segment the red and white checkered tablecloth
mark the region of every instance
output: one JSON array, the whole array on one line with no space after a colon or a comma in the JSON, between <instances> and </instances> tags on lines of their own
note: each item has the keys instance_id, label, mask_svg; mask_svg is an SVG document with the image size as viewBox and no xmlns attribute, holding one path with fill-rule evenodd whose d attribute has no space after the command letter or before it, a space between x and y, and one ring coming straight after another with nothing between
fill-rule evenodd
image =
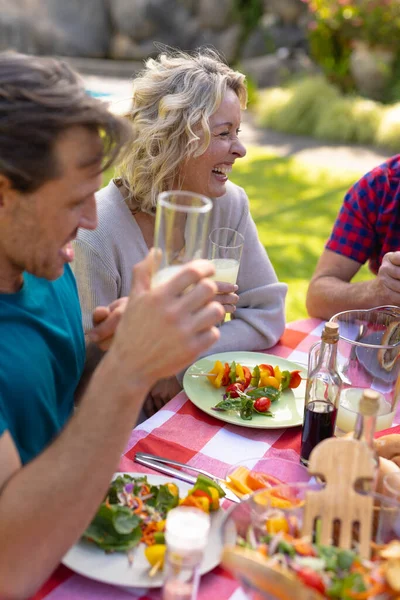
<instances>
[{"instance_id":1,"label":"red and white checkered tablecloth","mask_svg":"<svg viewBox=\"0 0 400 600\"><path fill-rule=\"evenodd\" d=\"M120 471L152 472L132 461L135 453L139 451L161 455L205 469L219 476L224 476L227 467L235 462L256 456L279 456L286 459L298 461L300 448L300 428L268 430L250 429L226 424L202 412L189 401L182 391L161 410L133 430L127 447L119 465ZM126 600L134 598L141 600L161 600L160 590L141 590L136 594L91 580L76 574L61 565L39 592L31 600L79 600ZM289 323L279 344L265 352L306 365L310 346L320 338L324 323L316 319L308 319ZM245 600L245 596L234 579L218 566L213 571L202 577L198 599L203 600Z\"/></svg>"}]
</instances>

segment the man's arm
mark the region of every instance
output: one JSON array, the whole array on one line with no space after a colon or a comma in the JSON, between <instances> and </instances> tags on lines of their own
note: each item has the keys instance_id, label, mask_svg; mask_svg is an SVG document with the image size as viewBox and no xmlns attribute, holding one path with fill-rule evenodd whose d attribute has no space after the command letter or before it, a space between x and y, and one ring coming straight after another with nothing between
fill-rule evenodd
<instances>
[{"instance_id":1,"label":"man's arm","mask_svg":"<svg viewBox=\"0 0 400 600\"><path fill-rule=\"evenodd\" d=\"M84 393L94 372L104 355L111 345L114 334L128 302L128 297L121 297L113 302L108 306L99 306L94 310L92 318L93 328L85 334L86 354L86 358L83 372L79 383L75 392L75 403L78 404Z\"/></svg>"},{"instance_id":2,"label":"man's arm","mask_svg":"<svg viewBox=\"0 0 400 600\"><path fill-rule=\"evenodd\" d=\"M3 600L30 597L51 573L67 550L75 543L91 520L103 498L138 415L146 394L160 377L168 377L191 363L218 339L219 333L214 325L220 321L224 313L221 305L213 300L216 292L216 283L202 277L213 275L213 267L205 261L197 261L197 265L187 266L168 282L150 291L151 259L135 266L134 288L111 347L92 378L79 408L56 440L35 459L22 468L13 441L7 432L0 437L0 540L0 596ZM191 285L190 292L183 293Z\"/></svg>"},{"instance_id":3,"label":"man's arm","mask_svg":"<svg viewBox=\"0 0 400 600\"><path fill-rule=\"evenodd\" d=\"M366 309L387 304L400 305L400 252L387 253L384 257L377 276L369 281L352 283L351 281L360 268L361 264L344 256L325 249L318 263L308 289L306 303L310 316L326 319L341 311L355 309Z\"/></svg>"}]
</instances>

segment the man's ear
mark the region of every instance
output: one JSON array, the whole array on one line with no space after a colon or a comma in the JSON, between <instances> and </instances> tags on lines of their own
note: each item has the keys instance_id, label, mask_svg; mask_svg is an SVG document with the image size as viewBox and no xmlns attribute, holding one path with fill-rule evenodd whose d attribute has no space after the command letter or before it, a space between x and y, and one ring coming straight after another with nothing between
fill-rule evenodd
<instances>
[{"instance_id":1,"label":"man's ear","mask_svg":"<svg viewBox=\"0 0 400 600\"><path fill-rule=\"evenodd\" d=\"M5 176L6 175L0 173L0 208L1 208L5 206L7 197L13 192L13 188L12 183L9 178Z\"/></svg>"}]
</instances>

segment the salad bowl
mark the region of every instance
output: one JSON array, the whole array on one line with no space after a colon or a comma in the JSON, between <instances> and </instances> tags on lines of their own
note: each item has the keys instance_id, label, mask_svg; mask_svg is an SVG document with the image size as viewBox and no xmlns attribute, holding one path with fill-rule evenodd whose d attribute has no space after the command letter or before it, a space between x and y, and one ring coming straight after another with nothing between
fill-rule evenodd
<instances>
[{"instance_id":1,"label":"salad bowl","mask_svg":"<svg viewBox=\"0 0 400 600\"><path fill-rule=\"evenodd\" d=\"M308 482L289 483L256 491L227 511L221 525L221 533L223 548L222 565L235 576L241 585L249 600L290 600L294 598L302 600L315 600L323 598L349 599L378 597L382 600L397 598L400 590L400 542L394 540L400 539L400 503L383 495L371 492L374 501L373 522L373 537L371 541L372 561L361 558L358 553L358 523L354 523L352 549L346 550L338 547L340 539L340 525L333 526L331 544L327 546L319 545L320 525L317 519L313 535L306 538L302 536L303 517L309 491L315 492L324 489L324 483L312 480ZM388 556L397 562L397 573L395 577L399 590L392 589L384 576L389 563ZM376 585L377 594L365 594L365 589L373 589Z\"/></svg>"}]
</instances>

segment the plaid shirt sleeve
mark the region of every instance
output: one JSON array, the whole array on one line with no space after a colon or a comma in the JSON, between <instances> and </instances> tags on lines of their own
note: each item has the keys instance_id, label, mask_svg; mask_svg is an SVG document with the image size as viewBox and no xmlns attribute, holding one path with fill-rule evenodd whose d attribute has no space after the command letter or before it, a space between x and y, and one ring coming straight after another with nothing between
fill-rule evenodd
<instances>
[{"instance_id":1,"label":"plaid shirt sleeve","mask_svg":"<svg viewBox=\"0 0 400 600\"><path fill-rule=\"evenodd\" d=\"M361 264L365 263L373 253L376 238L375 225L377 220L378 206L382 193L381 189L383 185L381 173L377 173L378 169L375 169L362 178L350 189L346 195L329 239L326 245L327 249L347 257Z\"/></svg>"}]
</instances>

